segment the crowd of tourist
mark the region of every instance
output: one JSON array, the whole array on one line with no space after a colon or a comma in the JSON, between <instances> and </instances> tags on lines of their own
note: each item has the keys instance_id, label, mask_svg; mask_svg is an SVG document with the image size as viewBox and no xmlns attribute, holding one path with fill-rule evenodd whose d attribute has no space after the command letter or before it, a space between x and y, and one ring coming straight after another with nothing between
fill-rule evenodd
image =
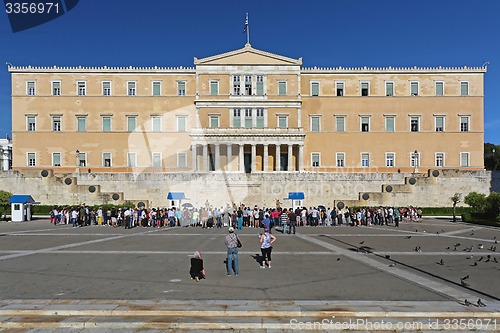
<instances>
[{"instance_id":1,"label":"crowd of tourist","mask_svg":"<svg viewBox=\"0 0 500 333\"><path fill-rule=\"evenodd\" d=\"M295 233L297 227L308 226L356 226L389 225L399 226L399 222L420 222L422 215L421 209L412 206L399 208L395 207L352 208L346 207L341 208L311 207L283 208L279 206L274 208L239 206L214 208L209 206L199 208L187 207L178 209L174 207L168 208L154 208L150 209L129 207L104 209L100 207L94 208L83 205L78 207L54 208L49 215L52 224L72 224L73 228L94 225L100 225L129 228L140 227L163 227L186 226L208 228L221 228L225 226L231 226L236 229L249 228L266 228L279 227L288 233Z\"/></svg>"}]
</instances>

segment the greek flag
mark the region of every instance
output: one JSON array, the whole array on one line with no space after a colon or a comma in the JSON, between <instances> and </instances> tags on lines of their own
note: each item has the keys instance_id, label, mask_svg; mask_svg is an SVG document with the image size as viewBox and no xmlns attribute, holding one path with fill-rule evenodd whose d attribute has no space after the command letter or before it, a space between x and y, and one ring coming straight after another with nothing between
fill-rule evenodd
<instances>
[{"instance_id":1,"label":"greek flag","mask_svg":"<svg viewBox=\"0 0 500 333\"><path fill-rule=\"evenodd\" d=\"M246 18L244 28L243 33L247 32L248 26L248 14L246 14Z\"/></svg>"}]
</instances>

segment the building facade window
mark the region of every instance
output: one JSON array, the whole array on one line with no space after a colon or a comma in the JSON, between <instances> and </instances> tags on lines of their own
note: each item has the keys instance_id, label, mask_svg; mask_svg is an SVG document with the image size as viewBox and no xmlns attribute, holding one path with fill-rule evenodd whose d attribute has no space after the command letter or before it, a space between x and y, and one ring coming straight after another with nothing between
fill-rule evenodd
<instances>
[{"instance_id":1,"label":"building facade window","mask_svg":"<svg viewBox=\"0 0 500 333\"><path fill-rule=\"evenodd\" d=\"M127 116L127 130L128 132L132 132L136 130L137 124L137 117L135 116Z\"/></svg>"},{"instance_id":2,"label":"building facade window","mask_svg":"<svg viewBox=\"0 0 500 333\"><path fill-rule=\"evenodd\" d=\"M260 128L261 129L265 127L265 121L264 110L265 109L259 108L257 109L256 110L256 128Z\"/></svg>"},{"instance_id":3,"label":"building facade window","mask_svg":"<svg viewBox=\"0 0 500 333\"><path fill-rule=\"evenodd\" d=\"M438 167L443 167L445 166L444 161L444 153L442 152L438 152L436 153L435 154L435 166Z\"/></svg>"},{"instance_id":4,"label":"building facade window","mask_svg":"<svg viewBox=\"0 0 500 333\"><path fill-rule=\"evenodd\" d=\"M137 166L137 157L135 152L130 152L128 153L127 154L127 166L132 168Z\"/></svg>"},{"instance_id":5,"label":"building facade window","mask_svg":"<svg viewBox=\"0 0 500 333\"><path fill-rule=\"evenodd\" d=\"M369 167L370 165L370 154L368 153L361 153L361 166L364 167Z\"/></svg>"},{"instance_id":6,"label":"building facade window","mask_svg":"<svg viewBox=\"0 0 500 333\"><path fill-rule=\"evenodd\" d=\"M278 95L281 96L286 96L287 94L287 82L285 81L278 81Z\"/></svg>"},{"instance_id":7,"label":"building facade window","mask_svg":"<svg viewBox=\"0 0 500 333\"><path fill-rule=\"evenodd\" d=\"M28 116L26 117L27 125L27 130L28 132L32 132L36 131L36 116Z\"/></svg>"},{"instance_id":8,"label":"building facade window","mask_svg":"<svg viewBox=\"0 0 500 333\"><path fill-rule=\"evenodd\" d=\"M386 153L385 156L386 163L386 167L394 167L395 165L395 153Z\"/></svg>"},{"instance_id":9,"label":"building facade window","mask_svg":"<svg viewBox=\"0 0 500 333\"><path fill-rule=\"evenodd\" d=\"M411 152L410 155L410 166L413 167L419 167L420 165L420 153L418 152Z\"/></svg>"},{"instance_id":10,"label":"building facade window","mask_svg":"<svg viewBox=\"0 0 500 333\"><path fill-rule=\"evenodd\" d=\"M36 166L36 153L32 152L28 152L30 153L27 153L27 166L32 167Z\"/></svg>"},{"instance_id":11,"label":"building facade window","mask_svg":"<svg viewBox=\"0 0 500 333\"><path fill-rule=\"evenodd\" d=\"M161 81L153 81L152 84L152 96L161 96Z\"/></svg>"},{"instance_id":12,"label":"building facade window","mask_svg":"<svg viewBox=\"0 0 500 333\"><path fill-rule=\"evenodd\" d=\"M105 96L111 96L111 81L102 81L102 95Z\"/></svg>"},{"instance_id":13,"label":"building facade window","mask_svg":"<svg viewBox=\"0 0 500 333\"><path fill-rule=\"evenodd\" d=\"M61 117L59 116L53 116L52 119L52 131L57 132L61 132Z\"/></svg>"},{"instance_id":14,"label":"building facade window","mask_svg":"<svg viewBox=\"0 0 500 333\"><path fill-rule=\"evenodd\" d=\"M102 166L105 167L111 167L112 165L112 153L108 152L104 152L102 155Z\"/></svg>"},{"instance_id":15,"label":"building facade window","mask_svg":"<svg viewBox=\"0 0 500 333\"><path fill-rule=\"evenodd\" d=\"M336 153L336 166L339 167L345 167L345 153Z\"/></svg>"},{"instance_id":16,"label":"building facade window","mask_svg":"<svg viewBox=\"0 0 500 333\"><path fill-rule=\"evenodd\" d=\"M360 118L361 128L361 132L369 132L370 130L370 117L368 116L361 116Z\"/></svg>"},{"instance_id":17,"label":"building facade window","mask_svg":"<svg viewBox=\"0 0 500 333\"><path fill-rule=\"evenodd\" d=\"M77 95L80 96L86 96L86 82L84 81L77 81Z\"/></svg>"},{"instance_id":18,"label":"building facade window","mask_svg":"<svg viewBox=\"0 0 500 333\"><path fill-rule=\"evenodd\" d=\"M470 127L469 125L470 121L470 117L468 116L460 116L460 131L462 132L466 132L470 131Z\"/></svg>"},{"instance_id":19,"label":"building facade window","mask_svg":"<svg viewBox=\"0 0 500 333\"><path fill-rule=\"evenodd\" d=\"M153 152L152 155L152 167L157 168L161 168L162 166L162 154L158 152Z\"/></svg>"},{"instance_id":20,"label":"building facade window","mask_svg":"<svg viewBox=\"0 0 500 333\"><path fill-rule=\"evenodd\" d=\"M239 75L233 75L233 81L232 86L233 84L233 95L240 95L241 90L240 85L241 80Z\"/></svg>"},{"instance_id":21,"label":"building facade window","mask_svg":"<svg viewBox=\"0 0 500 333\"><path fill-rule=\"evenodd\" d=\"M219 95L219 81L213 80L211 81L210 82L210 94L211 96L215 96Z\"/></svg>"},{"instance_id":22,"label":"building facade window","mask_svg":"<svg viewBox=\"0 0 500 333\"><path fill-rule=\"evenodd\" d=\"M236 128L240 128L241 126L241 109L234 109L233 112L233 127Z\"/></svg>"},{"instance_id":23,"label":"building facade window","mask_svg":"<svg viewBox=\"0 0 500 333\"><path fill-rule=\"evenodd\" d=\"M419 94L419 82L415 81L411 81L413 82L410 82L410 95L413 96L418 96Z\"/></svg>"},{"instance_id":24,"label":"building facade window","mask_svg":"<svg viewBox=\"0 0 500 333\"><path fill-rule=\"evenodd\" d=\"M339 132L344 132L346 131L345 124L345 116L337 116L335 117L336 125L336 131Z\"/></svg>"},{"instance_id":25,"label":"building facade window","mask_svg":"<svg viewBox=\"0 0 500 333\"><path fill-rule=\"evenodd\" d=\"M245 82L245 95L250 96L251 96L253 91L252 90L252 76L248 75L246 75L244 76Z\"/></svg>"},{"instance_id":26,"label":"building facade window","mask_svg":"<svg viewBox=\"0 0 500 333\"><path fill-rule=\"evenodd\" d=\"M186 132L187 130L187 117L185 116L176 116L177 130L179 132Z\"/></svg>"},{"instance_id":27,"label":"building facade window","mask_svg":"<svg viewBox=\"0 0 500 333\"><path fill-rule=\"evenodd\" d=\"M78 156L78 166L81 167L86 167L87 165L87 154L83 152L80 152Z\"/></svg>"},{"instance_id":28,"label":"building facade window","mask_svg":"<svg viewBox=\"0 0 500 333\"><path fill-rule=\"evenodd\" d=\"M180 168L186 168L187 166L187 154L184 152L180 152L182 153L177 153L177 167Z\"/></svg>"},{"instance_id":29,"label":"building facade window","mask_svg":"<svg viewBox=\"0 0 500 333\"><path fill-rule=\"evenodd\" d=\"M410 116L410 131L413 132L419 132L420 130L420 117L418 116Z\"/></svg>"},{"instance_id":30,"label":"building facade window","mask_svg":"<svg viewBox=\"0 0 500 333\"><path fill-rule=\"evenodd\" d=\"M436 81L438 82L435 82L435 96L444 96L444 82L440 81Z\"/></svg>"},{"instance_id":31,"label":"building facade window","mask_svg":"<svg viewBox=\"0 0 500 333\"><path fill-rule=\"evenodd\" d=\"M151 120L152 126L151 130L154 132L161 132L162 125L161 119L162 121L161 116L155 115L153 116L151 116Z\"/></svg>"},{"instance_id":32,"label":"building facade window","mask_svg":"<svg viewBox=\"0 0 500 333\"><path fill-rule=\"evenodd\" d=\"M461 152L460 155L460 166L463 167L469 167L470 165L470 160L469 153L467 152Z\"/></svg>"},{"instance_id":33,"label":"building facade window","mask_svg":"<svg viewBox=\"0 0 500 333\"><path fill-rule=\"evenodd\" d=\"M35 96L36 94L36 86L35 81L27 81L27 88L26 92L27 96Z\"/></svg>"},{"instance_id":34,"label":"building facade window","mask_svg":"<svg viewBox=\"0 0 500 333\"><path fill-rule=\"evenodd\" d=\"M55 96L60 96L61 94L61 81L52 81L52 95Z\"/></svg>"},{"instance_id":35,"label":"building facade window","mask_svg":"<svg viewBox=\"0 0 500 333\"><path fill-rule=\"evenodd\" d=\"M87 130L86 125L86 123L87 117L83 116L78 116L77 119L77 131L80 132L85 132Z\"/></svg>"},{"instance_id":36,"label":"building facade window","mask_svg":"<svg viewBox=\"0 0 500 333\"><path fill-rule=\"evenodd\" d=\"M395 132L395 116L391 116L393 115L389 116L385 116L385 131L388 132Z\"/></svg>"},{"instance_id":37,"label":"building facade window","mask_svg":"<svg viewBox=\"0 0 500 333\"><path fill-rule=\"evenodd\" d=\"M461 81L460 84L460 95L463 96L468 96L469 94L469 82L465 81Z\"/></svg>"},{"instance_id":38,"label":"building facade window","mask_svg":"<svg viewBox=\"0 0 500 333\"><path fill-rule=\"evenodd\" d=\"M289 128L288 127L288 116L284 115L280 115L279 117L278 115L278 128L283 129Z\"/></svg>"},{"instance_id":39,"label":"building facade window","mask_svg":"<svg viewBox=\"0 0 500 333\"><path fill-rule=\"evenodd\" d=\"M102 119L102 131L105 132L111 132L112 128L112 120L110 116L103 116Z\"/></svg>"},{"instance_id":40,"label":"building facade window","mask_svg":"<svg viewBox=\"0 0 500 333\"><path fill-rule=\"evenodd\" d=\"M444 116L435 116L435 131L438 132L444 132L445 119Z\"/></svg>"},{"instance_id":41,"label":"building facade window","mask_svg":"<svg viewBox=\"0 0 500 333\"><path fill-rule=\"evenodd\" d=\"M344 96L345 93L344 88L345 87L344 82L336 82L336 96L341 97L339 96Z\"/></svg>"},{"instance_id":42,"label":"building facade window","mask_svg":"<svg viewBox=\"0 0 500 333\"><path fill-rule=\"evenodd\" d=\"M245 109L245 120L244 122L245 126L243 127L248 128L252 128L253 126L253 110L251 109Z\"/></svg>"},{"instance_id":43,"label":"building facade window","mask_svg":"<svg viewBox=\"0 0 500 333\"><path fill-rule=\"evenodd\" d=\"M385 82L385 90L386 96L394 96L394 83L392 82Z\"/></svg>"},{"instance_id":44,"label":"building facade window","mask_svg":"<svg viewBox=\"0 0 500 333\"><path fill-rule=\"evenodd\" d=\"M177 95L180 96L186 96L186 81L177 81Z\"/></svg>"},{"instance_id":45,"label":"building facade window","mask_svg":"<svg viewBox=\"0 0 500 333\"><path fill-rule=\"evenodd\" d=\"M310 85L310 90L311 96L319 96L320 88L320 83L318 82L311 82Z\"/></svg>"},{"instance_id":46,"label":"building facade window","mask_svg":"<svg viewBox=\"0 0 500 333\"><path fill-rule=\"evenodd\" d=\"M259 74L256 78L256 94L260 96L262 96L265 94L264 89L264 76L260 75Z\"/></svg>"},{"instance_id":47,"label":"building facade window","mask_svg":"<svg viewBox=\"0 0 500 333\"><path fill-rule=\"evenodd\" d=\"M219 124L220 116L218 115L210 115L209 118L209 124L210 128L219 128Z\"/></svg>"},{"instance_id":48,"label":"building facade window","mask_svg":"<svg viewBox=\"0 0 500 333\"><path fill-rule=\"evenodd\" d=\"M313 132L320 132L321 129L320 128L321 117L319 116L311 116L310 119L310 131Z\"/></svg>"},{"instance_id":49,"label":"building facade window","mask_svg":"<svg viewBox=\"0 0 500 333\"><path fill-rule=\"evenodd\" d=\"M60 167L61 165L61 153L57 152L53 152L55 153L52 153L52 166L56 167Z\"/></svg>"},{"instance_id":50,"label":"building facade window","mask_svg":"<svg viewBox=\"0 0 500 333\"><path fill-rule=\"evenodd\" d=\"M369 96L369 82L362 82L360 83L361 89L361 96Z\"/></svg>"},{"instance_id":51,"label":"building facade window","mask_svg":"<svg viewBox=\"0 0 500 333\"><path fill-rule=\"evenodd\" d=\"M320 167L320 153L318 152L313 152L312 154L311 152L311 157L312 167Z\"/></svg>"},{"instance_id":52,"label":"building facade window","mask_svg":"<svg viewBox=\"0 0 500 333\"><path fill-rule=\"evenodd\" d=\"M130 96L136 96L136 90L137 82L133 81L128 81L127 84L127 95Z\"/></svg>"}]
</instances>

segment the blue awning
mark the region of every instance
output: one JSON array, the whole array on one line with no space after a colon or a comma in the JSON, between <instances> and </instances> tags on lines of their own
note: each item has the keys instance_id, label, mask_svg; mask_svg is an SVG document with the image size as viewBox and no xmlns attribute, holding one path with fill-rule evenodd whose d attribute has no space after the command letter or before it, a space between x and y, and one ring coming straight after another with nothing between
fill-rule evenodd
<instances>
[{"instance_id":1,"label":"blue awning","mask_svg":"<svg viewBox=\"0 0 500 333\"><path fill-rule=\"evenodd\" d=\"M170 200L178 200L185 199L185 195L184 192L169 192L167 196L167 199Z\"/></svg>"},{"instance_id":2,"label":"blue awning","mask_svg":"<svg viewBox=\"0 0 500 333\"><path fill-rule=\"evenodd\" d=\"M34 204L36 203L34 199L33 199L31 195L14 195L10 198L9 203L14 203L27 204L29 203Z\"/></svg>"},{"instance_id":3,"label":"blue awning","mask_svg":"<svg viewBox=\"0 0 500 333\"><path fill-rule=\"evenodd\" d=\"M289 192L288 199L295 200L303 200L305 197L304 192Z\"/></svg>"}]
</instances>

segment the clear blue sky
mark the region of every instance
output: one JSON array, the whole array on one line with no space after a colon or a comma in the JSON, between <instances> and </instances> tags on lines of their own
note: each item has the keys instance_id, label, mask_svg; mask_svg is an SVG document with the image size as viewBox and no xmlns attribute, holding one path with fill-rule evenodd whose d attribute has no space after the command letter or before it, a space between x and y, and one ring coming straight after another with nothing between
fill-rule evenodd
<instances>
[{"instance_id":1,"label":"clear blue sky","mask_svg":"<svg viewBox=\"0 0 500 333\"><path fill-rule=\"evenodd\" d=\"M355 1L313 0L187 0L181 1L159 0L81 0L76 7L61 17L45 24L13 34L4 9L0 13L0 138L11 132L11 84L6 62L16 65L104 66L193 66L193 57L201 58L243 47L247 39L243 31L245 12L249 13L251 45L255 48L295 58L302 57L304 66L480 66L486 61L490 62L485 78L485 142L500 144L500 50L500 0L421 0L417 1L395 0L359 0Z\"/></svg>"}]
</instances>

